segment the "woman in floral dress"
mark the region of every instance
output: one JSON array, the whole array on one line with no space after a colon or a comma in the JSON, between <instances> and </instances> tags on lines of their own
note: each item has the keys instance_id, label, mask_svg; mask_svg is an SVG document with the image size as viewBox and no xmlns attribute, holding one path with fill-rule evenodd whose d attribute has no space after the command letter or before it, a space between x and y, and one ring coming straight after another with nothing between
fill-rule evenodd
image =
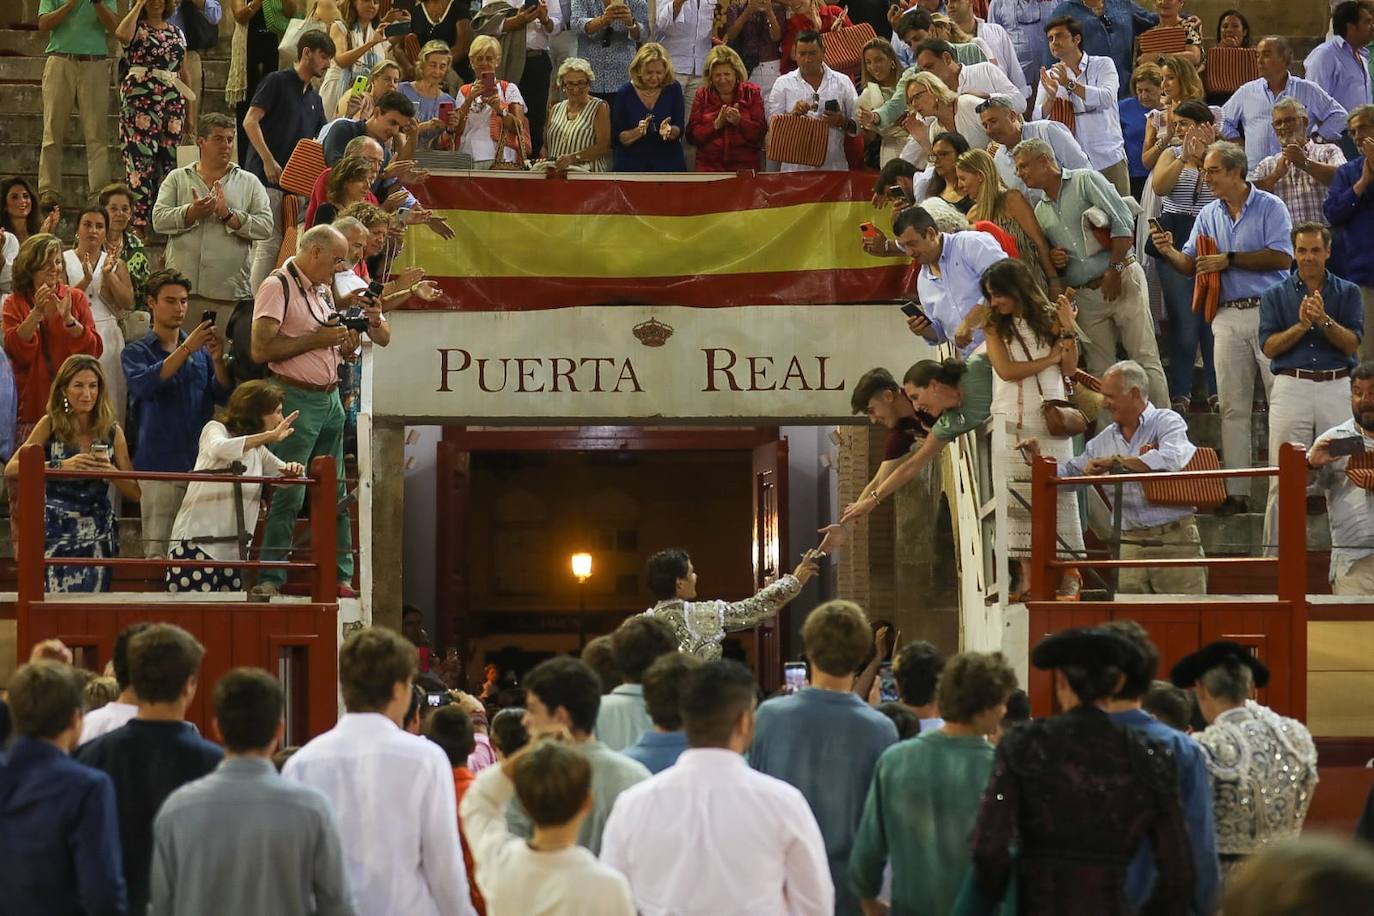
<instances>
[{"instance_id":1,"label":"woman in floral dress","mask_svg":"<svg viewBox=\"0 0 1374 916\"><path fill-rule=\"evenodd\" d=\"M127 180L134 197L134 226L148 225L152 205L162 180L176 166L176 149L181 140L189 91L185 68L186 42L181 30L165 21L169 0L136 0L116 31L116 38L124 45L128 70L121 84L120 137Z\"/></svg>"}]
</instances>

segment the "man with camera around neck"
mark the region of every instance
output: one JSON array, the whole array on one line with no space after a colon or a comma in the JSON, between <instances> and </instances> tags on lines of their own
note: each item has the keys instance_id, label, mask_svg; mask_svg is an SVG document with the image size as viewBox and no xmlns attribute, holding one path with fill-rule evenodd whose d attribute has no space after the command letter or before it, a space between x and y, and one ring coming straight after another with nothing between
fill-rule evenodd
<instances>
[{"instance_id":1,"label":"man with camera around neck","mask_svg":"<svg viewBox=\"0 0 1374 916\"><path fill-rule=\"evenodd\" d=\"M272 447L281 460L306 465L317 455L332 455L336 461L337 497L342 502L345 498L343 450L344 410L338 393L338 374L341 361L359 352L360 332L341 325L330 290L336 272L346 266L350 244L333 226L321 225L304 232L297 254L269 274L257 291L253 315L251 353L253 361L267 364L284 394L283 413L299 412L293 435ZM305 493L302 487L281 487L273 497L262 542L262 559L285 560ZM337 562L340 598L357 596L349 584L354 572L349 514L341 510L337 522ZM279 594L286 575L280 569L265 570L250 595L257 600L269 600Z\"/></svg>"}]
</instances>

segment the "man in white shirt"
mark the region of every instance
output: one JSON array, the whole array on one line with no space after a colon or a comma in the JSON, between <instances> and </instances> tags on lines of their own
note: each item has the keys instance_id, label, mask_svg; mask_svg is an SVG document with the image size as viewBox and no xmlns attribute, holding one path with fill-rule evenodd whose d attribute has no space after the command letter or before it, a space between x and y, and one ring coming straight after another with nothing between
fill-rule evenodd
<instances>
[{"instance_id":1,"label":"man in white shirt","mask_svg":"<svg viewBox=\"0 0 1374 916\"><path fill-rule=\"evenodd\" d=\"M965 32L986 44L991 53L990 57L1009 78L1025 98L1030 98L1030 85L1017 54L1016 47L1008 31L1000 25L974 16L972 0L946 0L946 14Z\"/></svg>"},{"instance_id":2,"label":"man in white shirt","mask_svg":"<svg viewBox=\"0 0 1374 916\"><path fill-rule=\"evenodd\" d=\"M737 661L720 660L707 663L689 675L682 696L682 717L690 746L672 767L623 793L606 825L601 860L628 877L641 916L665 916L689 911L723 916L834 916L834 893L822 835L803 794L785 782L752 770L742 756L753 741L756 687L752 673Z\"/></svg>"},{"instance_id":3,"label":"man in white shirt","mask_svg":"<svg viewBox=\"0 0 1374 916\"><path fill-rule=\"evenodd\" d=\"M1117 102L1120 85L1115 64L1111 58L1084 54L1081 47L1083 34L1081 24L1070 15L1053 18L1046 26L1046 35L1051 54L1059 61L1052 67L1042 71L1033 117L1050 119L1054 100L1067 101L1072 110L1073 133L1087 155L1093 169L1108 179L1122 197L1130 196L1129 174Z\"/></svg>"},{"instance_id":4,"label":"man in white shirt","mask_svg":"<svg viewBox=\"0 0 1374 916\"><path fill-rule=\"evenodd\" d=\"M149 622L138 622L126 627L117 635L113 645L111 660L114 676L121 690L117 699L83 716L81 733L77 743L78 747L122 726L135 716L138 710L137 698L131 685L128 657L128 644L131 639L149 626Z\"/></svg>"},{"instance_id":5,"label":"man in white shirt","mask_svg":"<svg viewBox=\"0 0 1374 916\"><path fill-rule=\"evenodd\" d=\"M1363 440L1357 449L1367 452L1374 451L1374 363L1364 362L1356 367L1351 378L1351 419L1324 432L1309 451L1307 460L1310 467L1318 471L1316 481L1326 492L1332 544L1329 575L1333 594L1363 596L1374 594L1374 492L1358 486L1348 478L1349 451L1334 455L1330 448L1334 441L1348 446L1353 438Z\"/></svg>"},{"instance_id":6,"label":"man in white shirt","mask_svg":"<svg viewBox=\"0 0 1374 916\"><path fill-rule=\"evenodd\" d=\"M988 148L1003 183L1007 188L1020 191L1032 206L1045 196L1043 191L1027 187L1017 174L1011 150L1024 139L1040 139L1048 144L1063 167L1069 169L1091 168L1088 157L1072 134L1060 122L1045 120L1024 121L1019 106L1007 97L993 95L976 108L985 132L992 141Z\"/></svg>"},{"instance_id":7,"label":"man in white shirt","mask_svg":"<svg viewBox=\"0 0 1374 916\"><path fill-rule=\"evenodd\" d=\"M684 91L686 121L690 122L692 106L696 92L703 85L705 74L704 61L712 46L713 26L718 0L658 0L654 38L668 49L676 76ZM692 168L695 147L687 143L688 169Z\"/></svg>"},{"instance_id":8,"label":"man in white shirt","mask_svg":"<svg viewBox=\"0 0 1374 916\"><path fill-rule=\"evenodd\" d=\"M991 234L973 230L951 233L941 233L933 216L923 206L906 208L894 220L893 228L898 246L921 267L916 284L923 315L908 319L908 328L933 343L951 342L967 356L983 342L981 322L969 316L984 301L979 278L988 267L1009 257Z\"/></svg>"},{"instance_id":9,"label":"man in white shirt","mask_svg":"<svg viewBox=\"0 0 1374 916\"><path fill-rule=\"evenodd\" d=\"M781 164L780 171L833 170L849 170L844 148L845 136L857 134L859 129L854 117L858 98L853 83L849 78L830 69L823 61L823 37L815 31L807 30L799 34L793 46L793 56L798 68L778 78L768 98L766 113L769 118L787 113L824 120L828 129L827 159L818 167L786 163Z\"/></svg>"},{"instance_id":10,"label":"man in white shirt","mask_svg":"<svg viewBox=\"0 0 1374 916\"><path fill-rule=\"evenodd\" d=\"M611 636L613 656L622 676L622 683L602 697L595 725L595 738L613 751L622 751L636 743L642 734L653 731L653 723L647 708L642 681L644 672L659 656L678 652L678 640L672 627L666 622L652 615L639 614L625 621Z\"/></svg>"},{"instance_id":11,"label":"man in white shirt","mask_svg":"<svg viewBox=\"0 0 1374 916\"><path fill-rule=\"evenodd\" d=\"M443 749L423 738L404 732L400 726L409 704L416 661L416 647L399 635L382 627L357 631L346 640L339 654L339 681L346 711L334 728L310 741L287 762L282 775L322 791L332 804L339 826L354 903L358 916L387 916L401 912L410 916L474 916L456 823L457 811L452 770Z\"/></svg>"}]
</instances>

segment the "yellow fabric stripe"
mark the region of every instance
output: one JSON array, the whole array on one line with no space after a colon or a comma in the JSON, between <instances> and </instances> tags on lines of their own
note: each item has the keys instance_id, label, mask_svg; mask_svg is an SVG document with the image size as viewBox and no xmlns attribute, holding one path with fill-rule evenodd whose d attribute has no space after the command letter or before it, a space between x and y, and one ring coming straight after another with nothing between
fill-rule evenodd
<instances>
[{"instance_id":1,"label":"yellow fabric stripe","mask_svg":"<svg viewBox=\"0 0 1374 916\"><path fill-rule=\"evenodd\" d=\"M409 229L403 260L435 276L603 278L608 276L632 278L866 268L883 263L862 251L859 223L880 217L866 201L809 204L692 216L649 216L612 214L570 215L503 213L463 210L440 210L457 234L448 242L427 229Z\"/></svg>"}]
</instances>

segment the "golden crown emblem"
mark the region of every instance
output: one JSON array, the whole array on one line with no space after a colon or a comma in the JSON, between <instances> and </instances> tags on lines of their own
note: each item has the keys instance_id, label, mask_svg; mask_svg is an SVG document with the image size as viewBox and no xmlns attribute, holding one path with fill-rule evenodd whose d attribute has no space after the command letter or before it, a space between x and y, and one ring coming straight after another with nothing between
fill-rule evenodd
<instances>
[{"instance_id":1,"label":"golden crown emblem","mask_svg":"<svg viewBox=\"0 0 1374 916\"><path fill-rule=\"evenodd\" d=\"M662 347L675 331L672 327L653 318L649 319L633 327L632 333L645 347Z\"/></svg>"}]
</instances>

